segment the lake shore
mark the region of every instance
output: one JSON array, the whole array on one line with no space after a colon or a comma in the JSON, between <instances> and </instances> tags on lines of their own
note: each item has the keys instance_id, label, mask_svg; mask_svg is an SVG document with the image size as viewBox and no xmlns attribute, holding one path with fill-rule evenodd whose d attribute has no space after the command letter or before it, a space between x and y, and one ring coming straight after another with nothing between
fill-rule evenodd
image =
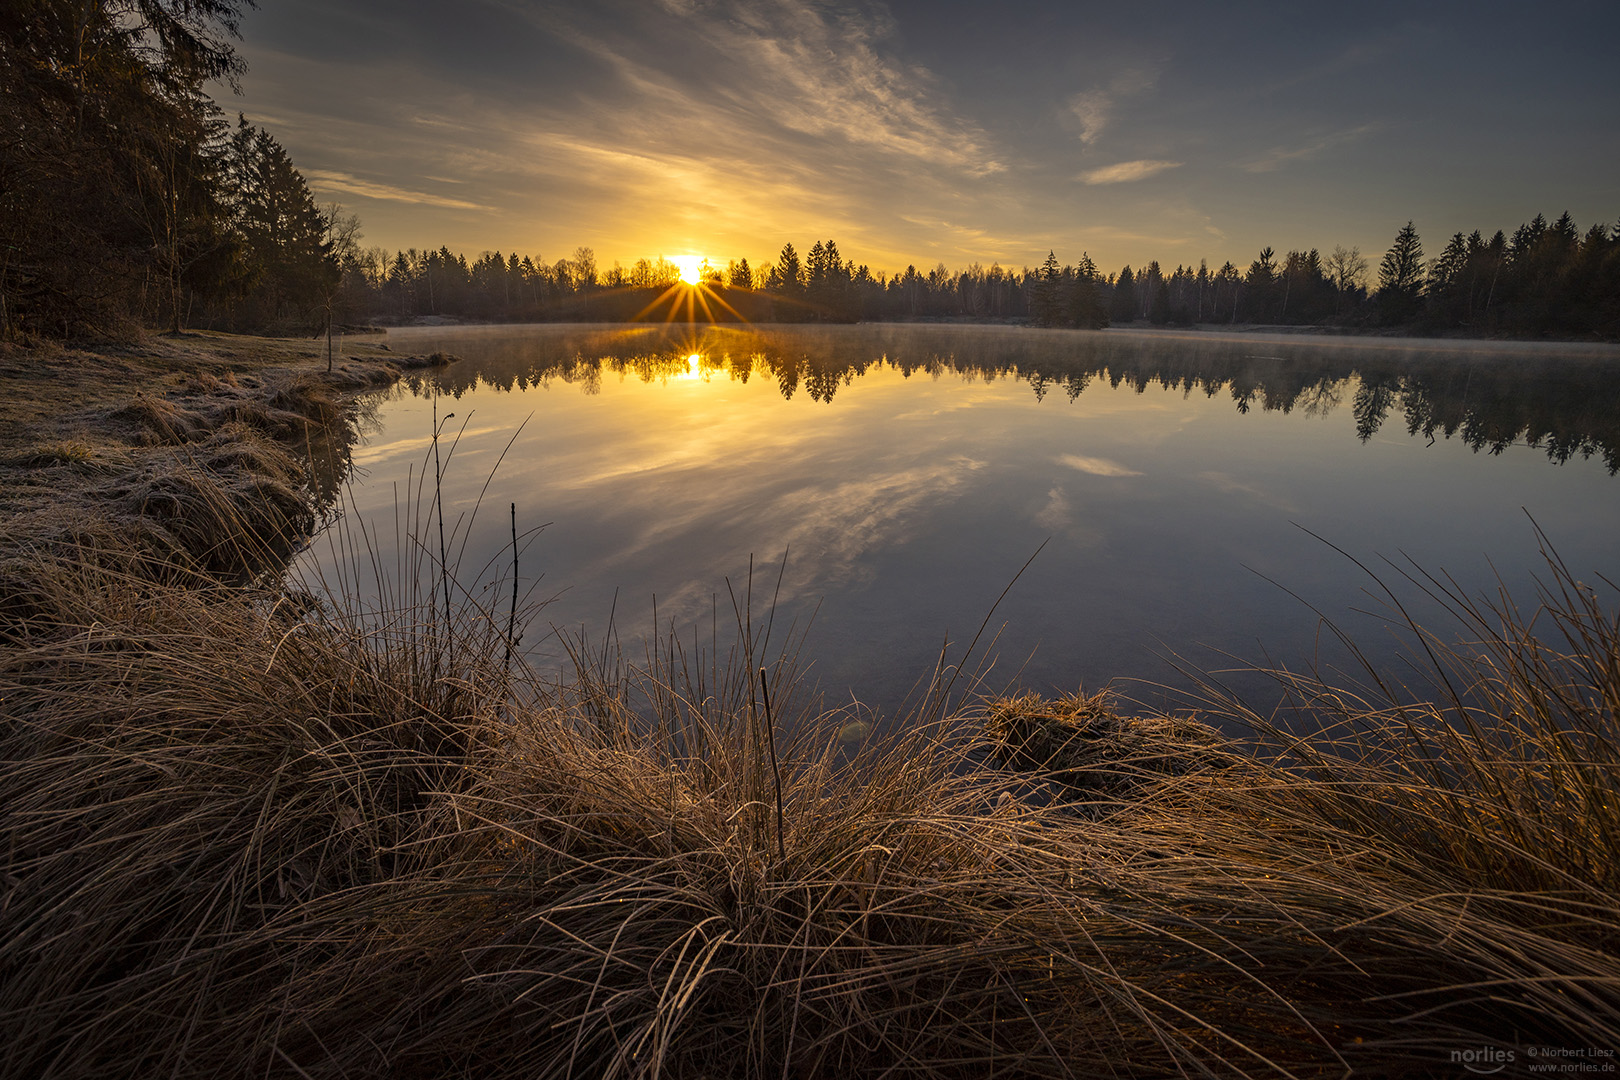
<instances>
[{"instance_id":1,"label":"lake shore","mask_svg":"<svg viewBox=\"0 0 1620 1080\"><path fill-rule=\"evenodd\" d=\"M106 548L159 568L190 565L209 574L250 575L276 568L314 524L322 503L331 503L353 435L342 418L355 396L393 384L405 370L441 365L447 358L396 355L382 342L350 339L328 360L323 342L192 332L97 348L0 346L0 563L5 566L10 608L27 611L26 565L43 553L70 557Z\"/></svg>"},{"instance_id":2,"label":"lake shore","mask_svg":"<svg viewBox=\"0 0 1620 1080\"><path fill-rule=\"evenodd\" d=\"M346 610L341 597L296 607L242 553L274 556L312 513L294 447L340 421L346 397L399 377L391 353L349 343L330 377L315 344L205 336L117 352L1 353L0 610L1 906L9 926L0 950L0 1071L10 1075L765 1075L1139 1075L1426 1075L1535 1048L1605 1048L1620 1042L1620 731L1620 630L1586 587L1556 577L1539 629L1475 608L1476 646L1435 661L1459 696L1413 706L1298 677L1292 686L1326 736L1308 743L1227 701L1266 752L1238 752L1197 717L1122 717L1107 696L989 701L949 715L932 695L896 737L841 757L842 713L807 713L784 663L741 635L736 660L652 656L640 667L582 653L572 685L534 682L507 660L504 609L411 596L382 614Z\"/></svg>"}]
</instances>

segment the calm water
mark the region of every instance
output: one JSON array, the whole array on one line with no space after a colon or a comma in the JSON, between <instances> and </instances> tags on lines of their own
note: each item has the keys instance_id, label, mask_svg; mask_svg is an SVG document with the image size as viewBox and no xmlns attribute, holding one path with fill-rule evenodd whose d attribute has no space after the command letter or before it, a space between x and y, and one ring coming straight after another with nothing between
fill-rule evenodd
<instances>
[{"instance_id":1,"label":"calm water","mask_svg":"<svg viewBox=\"0 0 1620 1080\"><path fill-rule=\"evenodd\" d=\"M465 361L402 386L378 402L344 513L379 523L373 542L391 559L396 501L431 462L434 402L460 440L446 469L447 522L468 538L459 569L469 587L481 567L509 562L511 502L522 530L549 523L522 557L522 577L544 573L537 595L554 596L525 642L543 668L560 662L552 625L603 634L611 614L622 638L637 642L659 624L688 629L730 609L726 581L743 590L753 560L756 610L763 610L786 551L776 621L813 621L802 655L827 695L890 708L929 670L944 639L964 646L1023 563L1042 550L994 614L991 683L1056 692L1130 679L1129 693L1154 700L1153 683L1182 684L1167 655L1204 668L1233 668L1234 660L1307 663L1318 645L1319 619L1302 601L1344 624L1383 662L1398 662L1380 618L1365 614L1367 577L1311 532L1367 563L1405 555L1478 593L1502 579L1528 597L1529 574L1541 566L1529 513L1579 576L1620 573L1620 355L1615 350L1297 337L893 325L801 328L452 327L392 331L396 352L452 351ZM1233 675L1238 685L1263 697L1263 682ZM465 523L488 480L477 521ZM333 560L319 543L308 558Z\"/></svg>"}]
</instances>

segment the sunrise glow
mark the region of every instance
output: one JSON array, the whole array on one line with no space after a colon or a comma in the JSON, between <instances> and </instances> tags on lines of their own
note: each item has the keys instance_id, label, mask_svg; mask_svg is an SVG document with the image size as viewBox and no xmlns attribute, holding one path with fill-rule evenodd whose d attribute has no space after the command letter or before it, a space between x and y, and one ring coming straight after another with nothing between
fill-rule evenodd
<instances>
[{"instance_id":1,"label":"sunrise glow","mask_svg":"<svg viewBox=\"0 0 1620 1080\"><path fill-rule=\"evenodd\" d=\"M682 283L689 285L696 285L700 283L703 268L706 262L705 257L698 255L674 256L670 261L679 268Z\"/></svg>"},{"instance_id":2,"label":"sunrise glow","mask_svg":"<svg viewBox=\"0 0 1620 1080\"><path fill-rule=\"evenodd\" d=\"M704 363L704 358L700 352L691 352L684 357L688 369L683 373L677 374L673 377L679 380L700 380L705 378Z\"/></svg>"}]
</instances>

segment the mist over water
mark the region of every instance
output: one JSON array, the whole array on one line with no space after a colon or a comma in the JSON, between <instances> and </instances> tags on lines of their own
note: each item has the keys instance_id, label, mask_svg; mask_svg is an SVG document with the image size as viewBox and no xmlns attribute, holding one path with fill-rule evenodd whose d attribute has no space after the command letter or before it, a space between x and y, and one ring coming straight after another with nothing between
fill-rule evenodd
<instances>
[{"instance_id":1,"label":"mist over water","mask_svg":"<svg viewBox=\"0 0 1620 1080\"><path fill-rule=\"evenodd\" d=\"M750 576L756 616L775 595L777 627L810 625L801 657L828 698L892 709L932 668L945 640L958 656L1021 566L1041 551L994 612L987 691L1014 685L1050 694L1117 681L1128 694L1158 702L1187 681L1166 657L1203 669L1344 660L1325 640L1317 611L1339 622L1382 664L1400 660L1352 556L1398 580L1380 557L1448 573L1473 594L1507 584L1525 602L1540 562L1532 517L1578 576L1615 575L1620 510L1620 358L1614 349L1290 336L884 325L753 329L544 326L414 328L390 332L396 352L453 351L463 362L404 384L378 402L344 514L387 524L371 533L387 562L397 499L430 468L433 409L458 436L445 473L446 522L467 540L457 569L470 589L481 568L508 565L512 502L522 529L550 523L522 556L521 576L545 575L535 595L553 597L524 641L536 666L555 671L562 659L552 624L600 638L612 623L629 644L670 625L705 645L717 610L723 635ZM1225 677L1254 697L1276 696L1265 680L1239 673ZM319 542L305 558L329 566L335 555Z\"/></svg>"}]
</instances>

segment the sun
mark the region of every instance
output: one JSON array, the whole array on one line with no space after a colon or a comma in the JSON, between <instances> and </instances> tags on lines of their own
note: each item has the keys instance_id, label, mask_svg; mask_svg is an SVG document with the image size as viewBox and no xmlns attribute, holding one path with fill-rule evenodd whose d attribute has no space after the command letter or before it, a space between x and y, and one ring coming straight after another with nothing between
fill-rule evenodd
<instances>
[{"instance_id":1,"label":"sun","mask_svg":"<svg viewBox=\"0 0 1620 1080\"><path fill-rule=\"evenodd\" d=\"M700 283L702 278L702 272L707 260L703 256L697 255L677 256L670 260L679 268L681 281L685 284L694 286Z\"/></svg>"},{"instance_id":2,"label":"sun","mask_svg":"<svg viewBox=\"0 0 1620 1080\"><path fill-rule=\"evenodd\" d=\"M749 320L726 299L732 289L726 285L724 276L705 255L689 254L671 257L660 254L656 281L643 282L643 286L656 285L657 296L631 318L640 321L650 316L661 315L667 324L680 320L690 324L735 320L742 323Z\"/></svg>"}]
</instances>

